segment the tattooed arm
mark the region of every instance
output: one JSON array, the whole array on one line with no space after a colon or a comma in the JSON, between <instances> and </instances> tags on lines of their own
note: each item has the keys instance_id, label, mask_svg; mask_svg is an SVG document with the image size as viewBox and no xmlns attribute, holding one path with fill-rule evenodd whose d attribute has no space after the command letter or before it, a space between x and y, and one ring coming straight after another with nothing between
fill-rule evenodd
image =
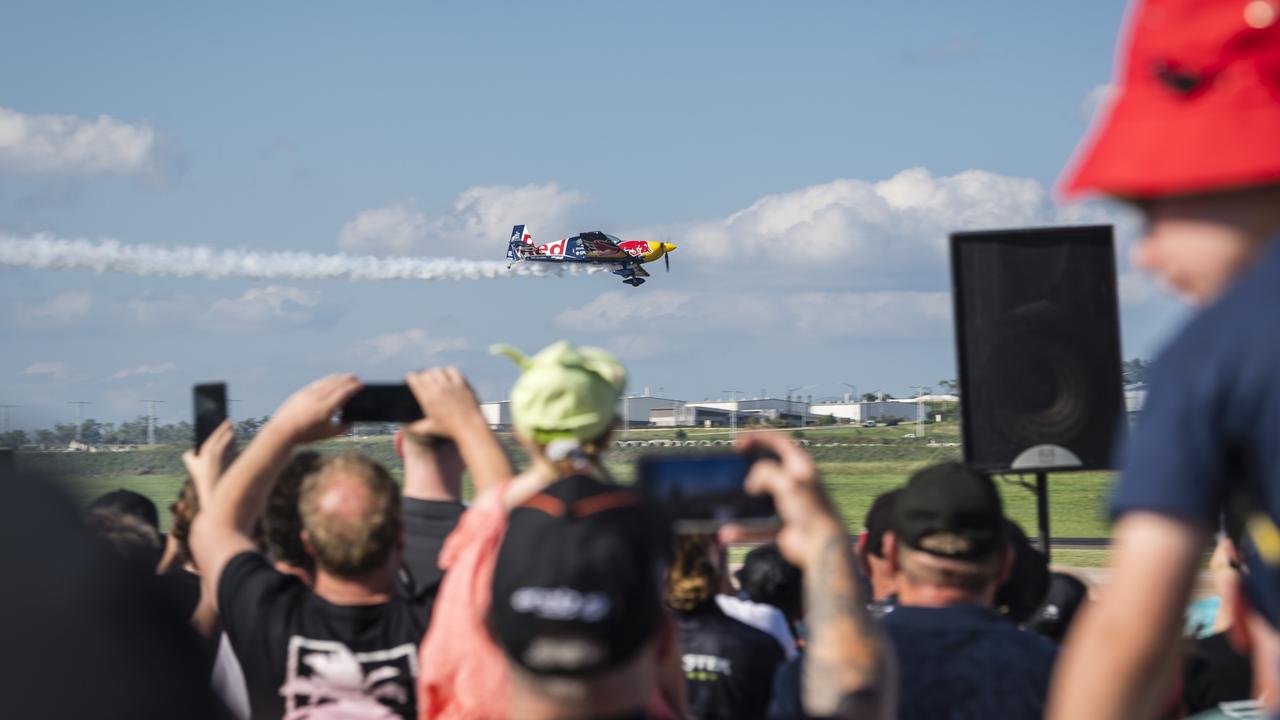
<instances>
[{"instance_id":1,"label":"tattooed arm","mask_svg":"<svg viewBox=\"0 0 1280 720\"><path fill-rule=\"evenodd\" d=\"M777 540L783 555L803 571L806 612L807 642L802 674L803 702L807 715L826 718L893 718L897 694L891 671L892 661L887 644L869 617L856 580L853 555L844 525L821 485L812 458L778 433L757 433L746 436L740 446L744 449L762 449L774 452L780 461L757 461L747 482L748 492L772 494L782 525Z\"/></svg>"}]
</instances>

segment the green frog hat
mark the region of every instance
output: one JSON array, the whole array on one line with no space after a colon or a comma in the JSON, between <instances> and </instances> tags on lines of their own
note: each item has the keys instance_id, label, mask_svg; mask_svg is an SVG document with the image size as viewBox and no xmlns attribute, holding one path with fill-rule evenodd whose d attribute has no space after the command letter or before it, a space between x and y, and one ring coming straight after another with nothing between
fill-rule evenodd
<instances>
[{"instance_id":1,"label":"green frog hat","mask_svg":"<svg viewBox=\"0 0 1280 720\"><path fill-rule=\"evenodd\" d=\"M510 345L496 344L490 348L491 353L506 355L524 370L511 391L511 413L516 430L522 435L542 445L564 440L575 444L599 438L615 420L617 404L626 386L626 370L610 353L595 347L577 347L566 341L558 341L530 357Z\"/></svg>"}]
</instances>

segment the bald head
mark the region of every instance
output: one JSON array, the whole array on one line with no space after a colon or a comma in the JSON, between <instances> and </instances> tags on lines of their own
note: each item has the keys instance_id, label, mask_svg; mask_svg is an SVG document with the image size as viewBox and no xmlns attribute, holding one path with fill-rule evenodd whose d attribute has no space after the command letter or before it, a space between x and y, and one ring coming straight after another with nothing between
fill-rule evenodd
<instances>
[{"instance_id":1,"label":"bald head","mask_svg":"<svg viewBox=\"0 0 1280 720\"><path fill-rule=\"evenodd\" d=\"M326 459L303 479L299 497L299 514L318 568L341 577L357 577L384 566L399 540L401 527L399 490L387 470L372 460L356 453Z\"/></svg>"}]
</instances>

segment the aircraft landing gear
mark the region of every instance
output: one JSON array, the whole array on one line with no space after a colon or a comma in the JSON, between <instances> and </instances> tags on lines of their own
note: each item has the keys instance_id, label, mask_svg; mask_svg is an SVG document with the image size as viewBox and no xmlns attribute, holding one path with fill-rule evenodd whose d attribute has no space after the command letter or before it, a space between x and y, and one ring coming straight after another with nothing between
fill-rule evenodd
<instances>
[{"instance_id":1,"label":"aircraft landing gear","mask_svg":"<svg viewBox=\"0 0 1280 720\"><path fill-rule=\"evenodd\" d=\"M637 277L624 278L623 282L634 287L637 287L645 282L645 279Z\"/></svg>"}]
</instances>

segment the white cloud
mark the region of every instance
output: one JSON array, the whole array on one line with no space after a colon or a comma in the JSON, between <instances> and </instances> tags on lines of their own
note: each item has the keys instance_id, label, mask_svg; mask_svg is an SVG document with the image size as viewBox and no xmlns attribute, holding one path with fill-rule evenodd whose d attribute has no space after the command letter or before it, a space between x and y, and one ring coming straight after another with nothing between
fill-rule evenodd
<instances>
[{"instance_id":1,"label":"white cloud","mask_svg":"<svg viewBox=\"0 0 1280 720\"><path fill-rule=\"evenodd\" d=\"M44 361L30 364L21 374L25 376L37 376L44 375L56 380L64 379L67 374L68 366L63 362Z\"/></svg>"},{"instance_id":2,"label":"white cloud","mask_svg":"<svg viewBox=\"0 0 1280 720\"><path fill-rule=\"evenodd\" d=\"M166 363L152 364L145 364L132 368L122 369L118 371L111 376L111 380L121 380L132 376L145 375L157 375L176 371L177 368L175 364L171 362Z\"/></svg>"},{"instance_id":3,"label":"white cloud","mask_svg":"<svg viewBox=\"0 0 1280 720\"><path fill-rule=\"evenodd\" d=\"M370 362L376 363L394 359L404 359L412 362L433 357L444 353L462 351L468 349L470 345L468 339L461 337L433 337L421 329L410 329L405 331L382 334L363 341L357 348L357 354Z\"/></svg>"},{"instance_id":4,"label":"white cloud","mask_svg":"<svg viewBox=\"0 0 1280 720\"><path fill-rule=\"evenodd\" d=\"M352 252L378 252L387 251L397 254L407 254L421 246L427 235L427 219L422 213L406 203L399 203L380 208L364 210L358 213L355 219L345 224L338 235L338 244L341 249Z\"/></svg>"},{"instance_id":5,"label":"white cloud","mask_svg":"<svg viewBox=\"0 0 1280 720\"><path fill-rule=\"evenodd\" d=\"M145 173L154 169L157 162L158 135L149 124L129 124L103 114L93 118L54 114L26 114L0 106L0 166L35 175L86 176L110 174L123 175Z\"/></svg>"},{"instance_id":6,"label":"white cloud","mask_svg":"<svg viewBox=\"0 0 1280 720\"><path fill-rule=\"evenodd\" d=\"M521 187L501 186L482 186L470 188L459 195L454 206L454 213L461 222L463 234L471 241L477 243L487 251L496 245L506 246L499 241L509 237L512 225L524 224L542 240L554 239L548 233L561 229L570 209L587 201L588 197L584 192L561 190L555 182L542 185L530 184Z\"/></svg>"},{"instance_id":7,"label":"white cloud","mask_svg":"<svg viewBox=\"0 0 1280 720\"><path fill-rule=\"evenodd\" d=\"M707 272L744 272L785 284L838 280L844 285L922 289L944 277L948 234L956 230L1049 224L1056 221L1043 187L1037 181L974 170L937 178L924 168L912 168L879 183L849 178L766 197L722 220L695 223L684 230L678 253L688 253Z\"/></svg>"},{"instance_id":8,"label":"white cloud","mask_svg":"<svg viewBox=\"0 0 1280 720\"><path fill-rule=\"evenodd\" d=\"M30 322L38 322L67 323L87 315L94 303L90 293L82 291L67 291L59 294L44 302L33 305L19 304L15 311L24 320Z\"/></svg>"},{"instance_id":9,"label":"white cloud","mask_svg":"<svg viewBox=\"0 0 1280 720\"><path fill-rule=\"evenodd\" d=\"M582 192L562 189L554 182L521 186L476 186L461 192L449 211L430 217L409 200L377 208L362 210L339 231L337 242L343 250L362 253L423 254L469 257L501 258L512 226L523 222L543 239L563 230L570 210L586 201L588 197Z\"/></svg>"},{"instance_id":10,"label":"white cloud","mask_svg":"<svg viewBox=\"0 0 1280 720\"><path fill-rule=\"evenodd\" d=\"M226 327L234 329L245 329L258 326L273 324L300 325L310 320L320 303L320 294L315 291L309 291L294 287L273 285L264 287L252 288L235 298L222 298L215 301L204 316L205 323L217 327Z\"/></svg>"}]
</instances>

